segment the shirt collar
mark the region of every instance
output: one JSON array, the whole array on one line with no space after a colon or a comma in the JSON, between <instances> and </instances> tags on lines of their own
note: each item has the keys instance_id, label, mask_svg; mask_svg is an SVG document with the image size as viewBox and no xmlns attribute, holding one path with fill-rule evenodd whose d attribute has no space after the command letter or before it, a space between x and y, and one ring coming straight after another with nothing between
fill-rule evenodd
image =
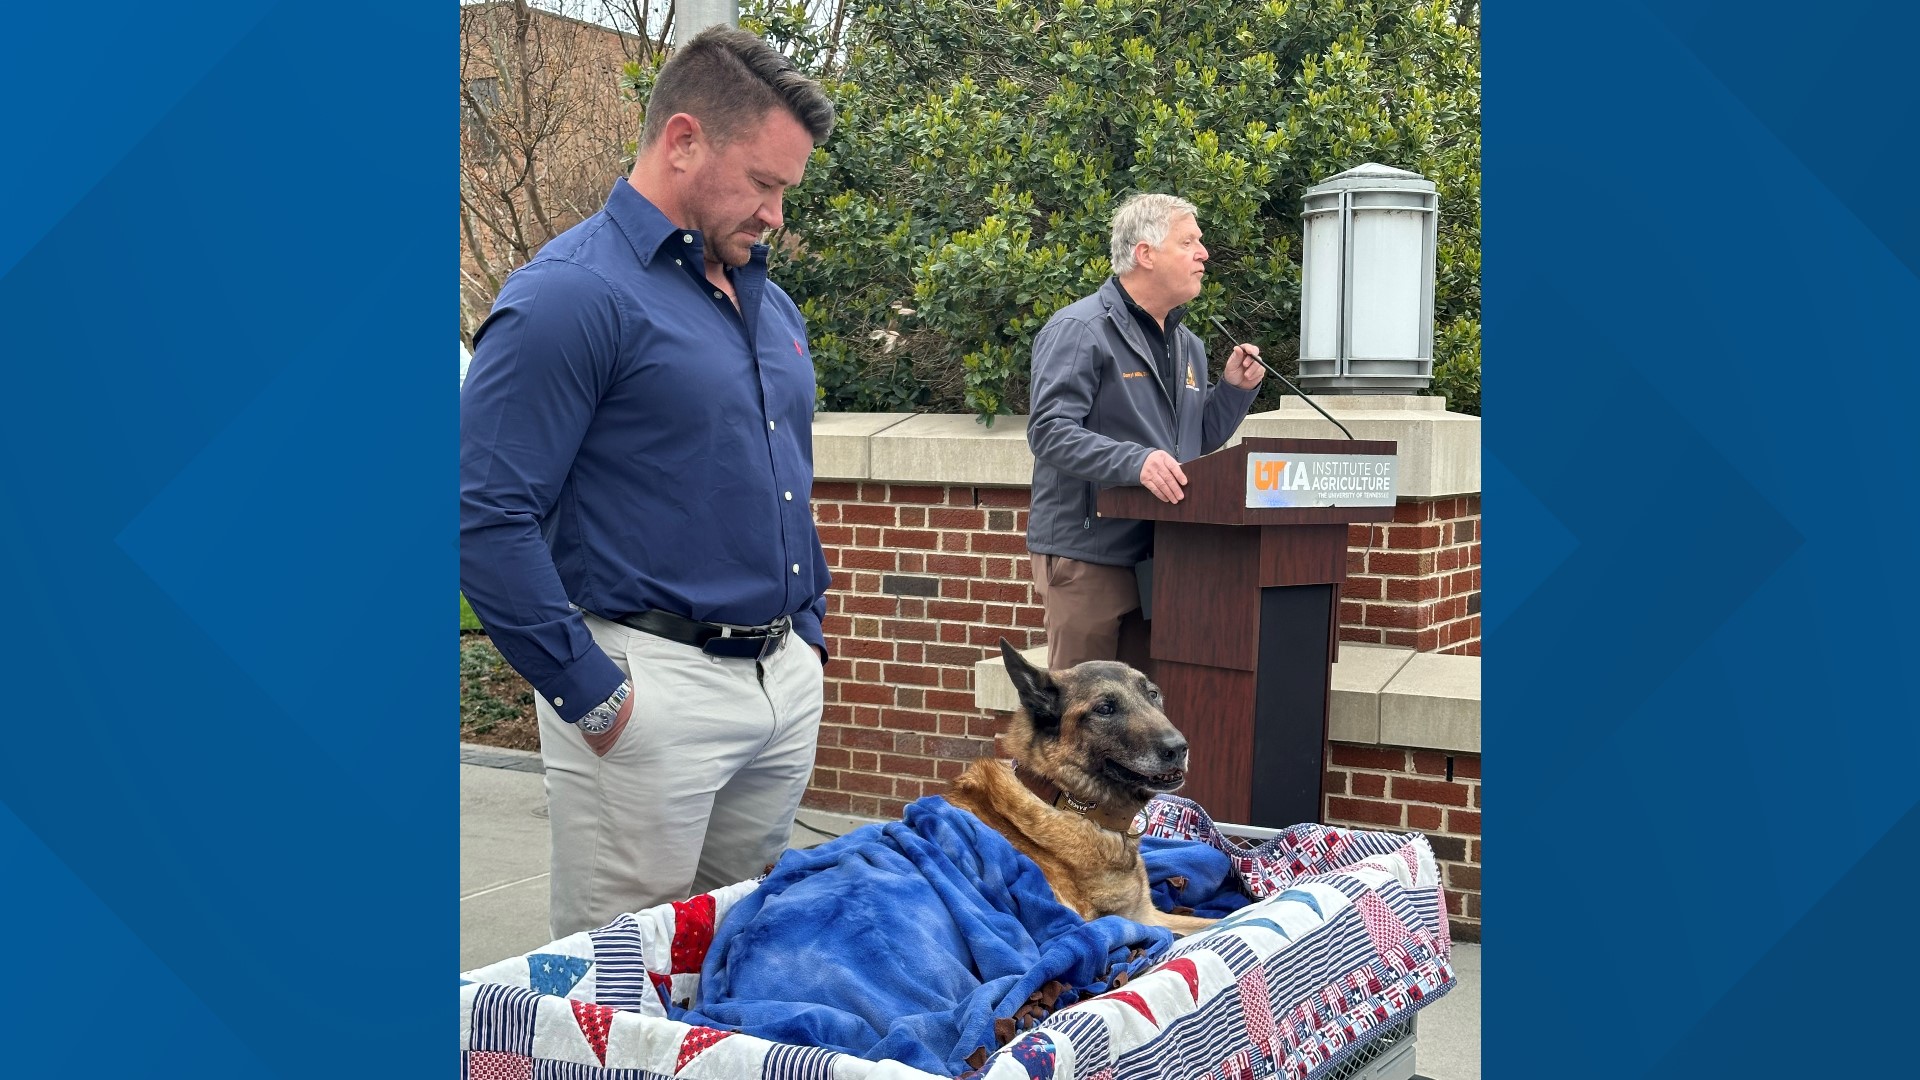
<instances>
[{"instance_id":1,"label":"shirt collar","mask_svg":"<svg viewBox=\"0 0 1920 1080\"><path fill-rule=\"evenodd\" d=\"M1130 312L1151 324L1156 331L1160 331L1170 340L1173 331L1182 323L1187 305L1178 305L1168 313L1163 330L1158 319L1137 304L1116 275L1112 279L1119 294Z\"/></svg>"},{"instance_id":2,"label":"shirt collar","mask_svg":"<svg viewBox=\"0 0 1920 1080\"><path fill-rule=\"evenodd\" d=\"M650 265L652 258L670 239L684 247L700 245L701 239L697 232L681 229L670 220L623 176L616 181L606 204L606 212L627 239L644 265ZM683 235L692 237L691 241L683 240Z\"/></svg>"},{"instance_id":3,"label":"shirt collar","mask_svg":"<svg viewBox=\"0 0 1920 1080\"><path fill-rule=\"evenodd\" d=\"M623 177L616 181L606 205L606 211L633 247L643 266L650 266L652 259L664 249L691 250L698 255L704 252L704 236L697 230L685 229L669 220L658 208ZM762 242L752 246L749 265L765 265L770 247ZM730 274L737 268L729 267L726 271Z\"/></svg>"}]
</instances>

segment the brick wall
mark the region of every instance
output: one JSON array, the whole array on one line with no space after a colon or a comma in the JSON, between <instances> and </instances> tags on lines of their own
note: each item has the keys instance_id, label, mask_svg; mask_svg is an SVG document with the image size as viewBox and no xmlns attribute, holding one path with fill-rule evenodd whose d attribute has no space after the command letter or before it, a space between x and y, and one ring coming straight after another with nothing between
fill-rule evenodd
<instances>
[{"instance_id":1,"label":"brick wall","mask_svg":"<svg viewBox=\"0 0 1920 1080\"><path fill-rule=\"evenodd\" d=\"M1350 525L1347 579L1341 590L1341 640L1413 648L1419 651L1480 656L1480 502L1478 494L1431 500L1401 501L1391 523Z\"/></svg>"},{"instance_id":2,"label":"brick wall","mask_svg":"<svg viewBox=\"0 0 1920 1080\"><path fill-rule=\"evenodd\" d=\"M1333 743L1329 747L1329 766L1326 777L1327 823L1427 833L1441 868L1449 911L1450 930L1455 940L1480 941L1481 800L1480 757L1476 754L1450 755L1437 751Z\"/></svg>"},{"instance_id":3,"label":"brick wall","mask_svg":"<svg viewBox=\"0 0 1920 1080\"><path fill-rule=\"evenodd\" d=\"M826 669L825 708L815 774L804 804L814 809L896 819L909 801L938 792L972 760L991 750L998 722L973 706L973 664L995 653L1002 636L1023 650L1041 642L1042 610L1033 600L1025 538L1029 494L1026 489L823 481L814 485L814 508L828 564L836 577L823 626L834 658Z\"/></svg>"}]
</instances>

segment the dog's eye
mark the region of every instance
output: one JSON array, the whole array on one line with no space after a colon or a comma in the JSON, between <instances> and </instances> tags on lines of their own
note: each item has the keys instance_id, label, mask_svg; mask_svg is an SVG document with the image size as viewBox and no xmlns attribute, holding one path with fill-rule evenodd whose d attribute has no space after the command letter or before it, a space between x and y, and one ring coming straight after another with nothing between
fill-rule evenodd
<instances>
[{"instance_id":1,"label":"dog's eye","mask_svg":"<svg viewBox=\"0 0 1920 1080\"><path fill-rule=\"evenodd\" d=\"M1147 689L1147 696L1150 702L1157 704L1161 703L1162 697L1161 693L1156 686L1149 686Z\"/></svg>"},{"instance_id":2,"label":"dog's eye","mask_svg":"<svg viewBox=\"0 0 1920 1080\"><path fill-rule=\"evenodd\" d=\"M1116 707L1112 700L1106 699L1102 699L1094 706L1093 710L1096 714L1104 716L1112 716L1116 711Z\"/></svg>"}]
</instances>

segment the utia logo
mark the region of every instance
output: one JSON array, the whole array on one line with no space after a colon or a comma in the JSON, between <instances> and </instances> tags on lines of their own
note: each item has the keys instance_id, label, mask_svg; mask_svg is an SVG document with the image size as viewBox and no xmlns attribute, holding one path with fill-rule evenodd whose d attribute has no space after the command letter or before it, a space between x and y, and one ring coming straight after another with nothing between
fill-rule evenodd
<instances>
[{"instance_id":1,"label":"utia logo","mask_svg":"<svg viewBox=\"0 0 1920 1080\"><path fill-rule=\"evenodd\" d=\"M1254 488L1261 491L1271 491L1312 490L1313 486L1305 462L1289 462L1285 460L1255 458L1250 463Z\"/></svg>"}]
</instances>

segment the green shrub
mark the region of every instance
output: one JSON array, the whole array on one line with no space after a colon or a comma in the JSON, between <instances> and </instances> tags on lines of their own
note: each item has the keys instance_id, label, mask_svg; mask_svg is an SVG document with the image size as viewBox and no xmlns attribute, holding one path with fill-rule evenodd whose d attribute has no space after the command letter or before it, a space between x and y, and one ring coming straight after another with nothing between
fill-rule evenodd
<instances>
[{"instance_id":1,"label":"green shrub","mask_svg":"<svg viewBox=\"0 0 1920 1080\"><path fill-rule=\"evenodd\" d=\"M1134 190L1178 193L1197 204L1213 271L1191 312L1197 330L1215 313L1291 375L1297 355L1301 199L1307 187L1369 160L1416 171L1437 183L1441 207L1436 286L1436 386L1458 408L1478 409L1479 47L1477 26L1456 22L1452 5L1401 0L1203 0L1173 5L1151 0L939 0L867 7L848 20L841 51L799 3L746 3L741 23L760 32L822 79L841 112L833 137L815 152L805 183L790 195L776 278L796 296L810 324L823 409L861 411L924 409L993 415L1025 412L1030 342L1049 315L1108 276L1107 237L1112 206ZM634 69L632 79L643 98L652 72ZM1259 409L1285 391L1270 379ZM1210 340L1216 364L1225 359L1225 343Z\"/></svg>"},{"instance_id":2,"label":"green shrub","mask_svg":"<svg viewBox=\"0 0 1920 1080\"><path fill-rule=\"evenodd\" d=\"M469 635L460 639L461 734L487 734L500 724L528 716L533 711L533 694L530 686L514 672L487 638L481 635Z\"/></svg>"},{"instance_id":3,"label":"green shrub","mask_svg":"<svg viewBox=\"0 0 1920 1080\"><path fill-rule=\"evenodd\" d=\"M464 632L469 631L479 631L483 629L482 625L473 612L463 594L460 598L460 630Z\"/></svg>"}]
</instances>

